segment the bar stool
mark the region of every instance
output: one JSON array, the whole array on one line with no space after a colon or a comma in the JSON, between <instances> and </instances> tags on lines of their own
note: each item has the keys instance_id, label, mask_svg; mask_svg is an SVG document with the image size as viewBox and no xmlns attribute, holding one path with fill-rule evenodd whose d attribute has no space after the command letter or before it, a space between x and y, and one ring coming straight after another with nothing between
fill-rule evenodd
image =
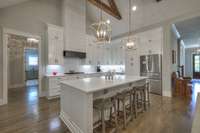
<instances>
[{"instance_id":1,"label":"bar stool","mask_svg":"<svg viewBox=\"0 0 200 133\"><path fill-rule=\"evenodd\" d=\"M109 123L107 124L111 124L112 122L112 118L114 117L114 122L115 128L110 132L118 131L117 113L116 106L116 101L115 97L110 97L106 98L102 98L95 100L93 104L93 108L95 109L99 112L100 112L101 119L100 121L102 128L102 133L106 133L106 124L105 115L105 111L110 110L111 110L111 113L112 111L112 108L114 108L114 112L113 113L109 114L111 115L110 118ZM114 116L111 116L113 115L114 113Z\"/></svg>"},{"instance_id":2,"label":"bar stool","mask_svg":"<svg viewBox=\"0 0 200 133\"><path fill-rule=\"evenodd\" d=\"M129 120L130 122L132 119L132 111L133 113L132 109L132 105L131 100L132 102L131 97L131 93L129 89L128 89L126 90L125 90L121 92L116 95L117 103L118 103L117 106L118 119L119 117L119 113L122 112L123 116L123 128L125 129ZM122 105L122 111L120 111L120 102Z\"/></svg>"},{"instance_id":3,"label":"bar stool","mask_svg":"<svg viewBox=\"0 0 200 133\"><path fill-rule=\"evenodd\" d=\"M137 117L138 113L144 112L145 109L146 111L146 92L145 94L146 90L146 84L142 85L133 87L132 94L132 98L133 96L132 101L132 105L134 109L135 113L135 118Z\"/></svg>"}]
</instances>

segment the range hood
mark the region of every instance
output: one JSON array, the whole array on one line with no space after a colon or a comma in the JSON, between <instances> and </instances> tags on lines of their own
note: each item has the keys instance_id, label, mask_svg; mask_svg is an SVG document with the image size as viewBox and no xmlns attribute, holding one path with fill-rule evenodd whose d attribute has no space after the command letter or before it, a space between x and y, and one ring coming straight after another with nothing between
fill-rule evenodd
<instances>
[{"instance_id":1,"label":"range hood","mask_svg":"<svg viewBox=\"0 0 200 133\"><path fill-rule=\"evenodd\" d=\"M67 58L82 58L80 59L86 58L86 53L82 52L73 51L65 50L63 53L64 57Z\"/></svg>"}]
</instances>

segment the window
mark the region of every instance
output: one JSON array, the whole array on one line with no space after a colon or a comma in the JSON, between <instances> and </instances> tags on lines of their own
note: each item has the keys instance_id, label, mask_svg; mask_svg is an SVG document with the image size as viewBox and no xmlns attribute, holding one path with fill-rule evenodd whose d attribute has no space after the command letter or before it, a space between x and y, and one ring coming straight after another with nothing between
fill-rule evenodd
<instances>
[{"instance_id":1,"label":"window","mask_svg":"<svg viewBox=\"0 0 200 133\"><path fill-rule=\"evenodd\" d=\"M36 56L29 56L28 62L29 66L37 66L38 64L38 57Z\"/></svg>"},{"instance_id":2,"label":"window","mask_svg":"<svg viewBox=\"0 0 200 133\"><path fill-rule=\"evenodd\" d=\"M200 72L200 55L195 55L194 65L196 66L194 66L195 70L193 71L197 72Z\"/></svg>"}]
</instances>

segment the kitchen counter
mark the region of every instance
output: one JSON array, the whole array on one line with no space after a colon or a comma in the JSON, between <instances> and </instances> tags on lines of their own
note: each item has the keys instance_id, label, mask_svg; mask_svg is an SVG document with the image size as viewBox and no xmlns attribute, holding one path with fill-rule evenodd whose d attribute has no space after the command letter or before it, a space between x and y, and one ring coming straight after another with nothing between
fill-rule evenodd
<instances>
[{"instance_id":1,"label":"kitchen counter","mask_svg":"<svg viewBox=\"0 0 200 133\"><path fill-rule=\"evenodd\" d=\"M147 77L130 76L120 75L116 75L115 77L114 75L114 80L105 80L105 76L100 77L88 78L81 79L77 80L65 81L61 81L61 84L63 84L74 88L82 91L86 93L92 93L94 92L103 90L109 88L119 86L125 84L127 84L141 80L147 79L145 78Z\"/></svg>"},{"instance_id":2,"label":"kitchen counter","mask_svg":"<svg viewBox=\"0 0 200 133\"><path fill-rule=\"evenodd\" d=\"M57 75L45 75L45 77L64 77L66 75L64 74L61 74Z\"/></svg>"},{"instance_id":3,"label":"kitchen counter","mask_svg":"<svg viewBox=\"0 0 200 133\"><path fill-rule=\"evenodd\" d=\"M111 81L105 80L105 76L99 77L97 77L80 79L72 81L62 81L61 84L61 99L60 97L61 104L61 108L60 117L61 119L70 130L73 133L93 133L93 124L96 120L96 116L93 109L93 102L96 97L101 96L99 97L105 96L105 92L107 92L107 94L111 94L116 93L116 90L121 91L128 88L134 84L135 83L142 80L146 80L146 77L133 76L117 75L116 74L113 81Z\"/></svg>"}]
</instances>

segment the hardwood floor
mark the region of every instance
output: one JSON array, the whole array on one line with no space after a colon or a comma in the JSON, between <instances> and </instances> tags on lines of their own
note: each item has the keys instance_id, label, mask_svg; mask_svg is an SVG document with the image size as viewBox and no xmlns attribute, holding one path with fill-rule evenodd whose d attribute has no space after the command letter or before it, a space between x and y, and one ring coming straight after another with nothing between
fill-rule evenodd
<instances>
[{"instance_id":1,"label":"hardwood floor","mask_svg":"<svg viewBox=\"0 0 200 133\"><path fill-rule=\"evenodd\" d=\"M2 106L0 108L0 133L69 133L67 127L63 124L59 118L59 100L57 99L49 101L45 98L38 99L37 86L31 86L29 87L9 90L9 101L8 105ZM139 115L138 118L133 120L133 122L128 125L127 129L122 132L125 133L190 133L194 112L195 109L196 93L192 99L192 100L188 99L174 98L172 99L164 97L164 98L155 95L151 95L151 106L148 111ZM199 86L196 87L200 88Z\"/></svg>"},{"instance_id":2,"label":"hardwood floor","mask_svg":"<svg viewBox=\"0 0 200 133\"><path fill-rule=\"evenodd\" d=\"M8 105L7 105L0 107L0 133L69 133L68 129L65 126L61 121L58 116L59 116L59 100L53 100L49 101L45 98L38 99L37 96L38 95L36 86L31 86L33 87L15 89L9 90L9 100Z\"/></svg>"}]
</instances>

